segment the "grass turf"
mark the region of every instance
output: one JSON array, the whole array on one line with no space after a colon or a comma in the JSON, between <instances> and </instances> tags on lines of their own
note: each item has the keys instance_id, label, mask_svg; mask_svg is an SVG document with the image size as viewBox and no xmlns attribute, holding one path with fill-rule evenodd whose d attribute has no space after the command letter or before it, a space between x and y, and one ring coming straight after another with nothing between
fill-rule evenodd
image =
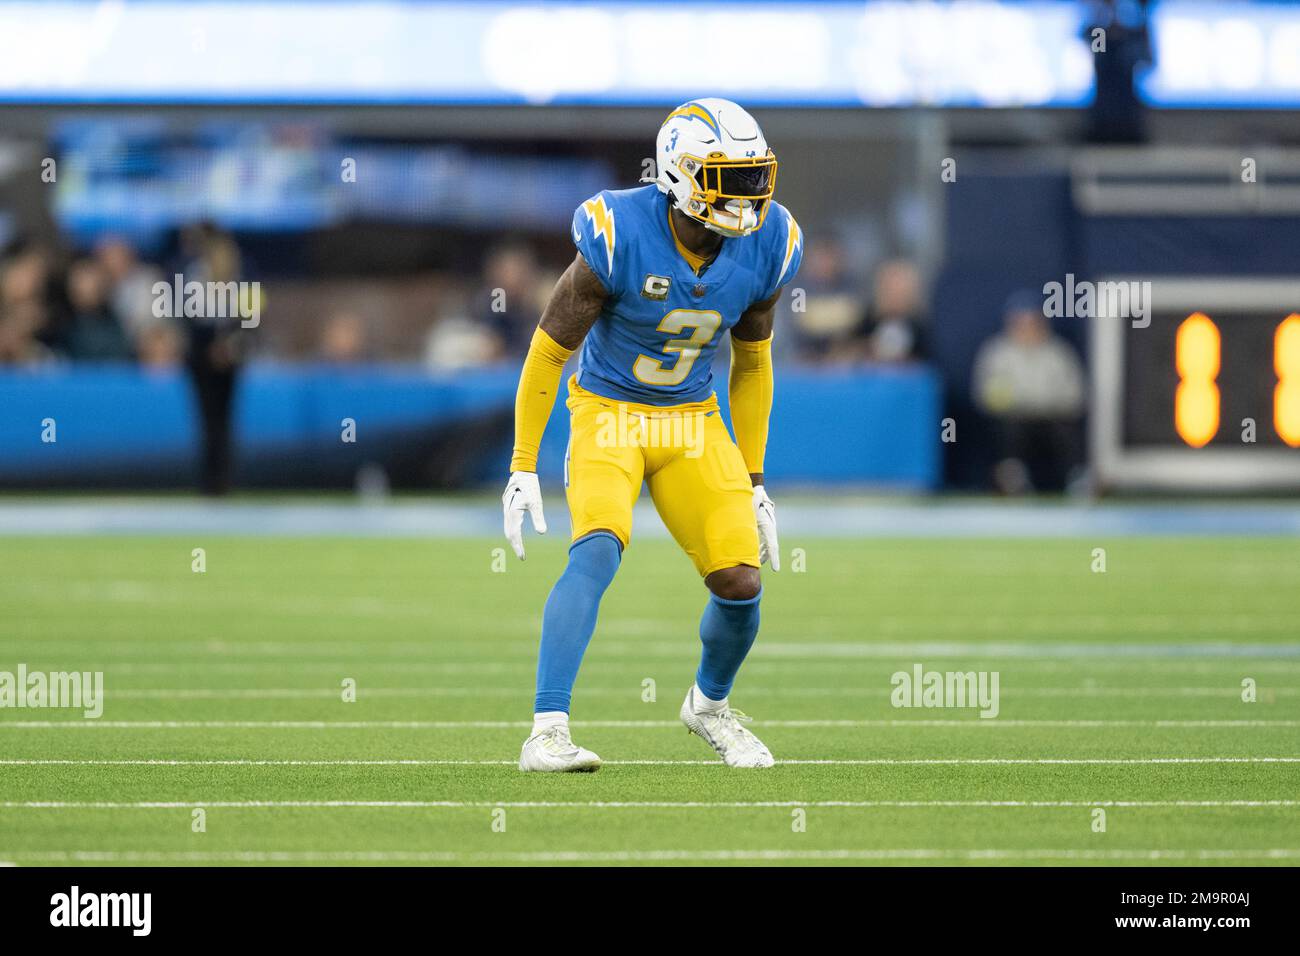
<instances>
[{"instance_id":1,"label":"grass turf","mask_svg":"<svg viewBox=\"0 0 1300 956\"><path fill-rule=\"evenodd\" d=\"M764 772L729 771L677 723L676 713L697 661L696 626L705 595L686 559L668 541L637 541L609 593L575 693L574 736L608 761L597 775L522 775L511 766L527 727L540 608L565 556L562 540L530 538L527 563L503 558L498 540L56 537L4 539L0 552L0 669L104 671L107 705L99 722L66 710L0 710L0 860L21 863L557 863L661 862L1292 863L1300 859L1300 765L1280 758L1300 758L1300 546L1288 539L944 540L791 540L805 570L767 574L762 634L732 696L779 759L793 761ZM998 671L1000 716L985 721L970 709L894 709L889 676L919 663L931 670ZM191 571L192 548L206 549L206 573ZM1257 681L1258 702L1241 701L1241 681ZM192 832L193 809L206 810L206 832ZM356 680L357 702L342 701L341 683ZM1106 573L1091 570L1097 548L1106 548ZM1106 832L1093 832L1096 806L1106 810Z\"/></svg>"}]
</instances>

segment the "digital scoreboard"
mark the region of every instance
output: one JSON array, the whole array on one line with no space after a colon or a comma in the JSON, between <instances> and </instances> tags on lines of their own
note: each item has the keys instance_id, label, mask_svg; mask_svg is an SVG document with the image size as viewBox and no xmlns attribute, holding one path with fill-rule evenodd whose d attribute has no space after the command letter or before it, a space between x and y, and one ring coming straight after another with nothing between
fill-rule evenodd
<instances>
[{"instance_id":1,"label":"digital scoreboard","mask_svg":"<svg viewBox=\"0 0 1300 956\"><path fill-rule=\"evenodd\" d=\"M1143 316L1108 314L1102 301L1090 321L1092 397L1089 440L1092 463L1101 489L1154 488L1200 491L1300 490L1300 279L1198 278L1151 279ZM1097 282L1133 283L1145 281L1127 276Z\"/></svg>"}]
</instances>

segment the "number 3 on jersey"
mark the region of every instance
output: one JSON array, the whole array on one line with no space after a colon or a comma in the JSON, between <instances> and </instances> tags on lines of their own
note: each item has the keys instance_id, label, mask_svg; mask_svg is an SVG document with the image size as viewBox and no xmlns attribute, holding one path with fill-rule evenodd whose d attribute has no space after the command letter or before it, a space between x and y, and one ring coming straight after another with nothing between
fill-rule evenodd
<instances>
[{"instance_id":1,"label":"number 3 on jersey","mask_svg":"<svg viewBox=\"0 0 1300 956\"><path fill-rule=\"evenodd\" d=\"M668 313L658 325L657 330L672 335L679 335L688 329L692 330L690 337L671 339L662 347L665 353L676 354L676 359L667 368L665 361L643 354L639 355L633 366L633 373L637 380L648 385L672 387L679 384L685 379L703 347L709 343L721 324L722 318L720 312L683 309L677 309Z\"/></svg>"}]
</instances>

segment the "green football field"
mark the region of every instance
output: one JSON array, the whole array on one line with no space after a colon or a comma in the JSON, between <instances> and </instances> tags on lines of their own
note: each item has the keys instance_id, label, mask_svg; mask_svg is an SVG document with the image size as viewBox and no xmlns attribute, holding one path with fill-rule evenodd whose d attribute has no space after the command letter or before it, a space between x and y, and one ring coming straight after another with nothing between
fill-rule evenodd
<instances>
[{"instance_id":1,"label":"green football field","mask_svg":"<svg viewBox=\"0 0 1300 956\"><path fill-rule=\"evenodd\" d=\"M0 538L0 671L103 671L106 703L98 721L71 710L0 709L0 861L12 863L595 863L1290 864L1300 861L1300 544L1288 538L1117 538L1109 540L784 540L787 568L765 577L762 632L732 696L779 761L768 771L731 771L678 723L677 710L694 673L704 589L671 541L636 541L609 593L575 693L574 737L606 760L598 774L524 776L513 766L530 721L534 659L542 603L565 558L561 536L528 537L529 561L501 560L499 539L450 540L166 536ZM1001 709L991 720L970 708L894 708L890 675L920 665L927 671L998 672ZM206 572L191 570L193 548L205 548ZM1094 572L1095 548L1105 549L1105 573Z\"/></svg>"}]
</instances>

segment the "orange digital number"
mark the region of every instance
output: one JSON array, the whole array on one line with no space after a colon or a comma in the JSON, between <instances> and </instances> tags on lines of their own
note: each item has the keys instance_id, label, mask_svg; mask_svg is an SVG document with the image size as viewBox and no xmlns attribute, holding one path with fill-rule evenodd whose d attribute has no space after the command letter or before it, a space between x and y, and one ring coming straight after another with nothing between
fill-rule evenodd
<instances>
[{"instance_id":1,"label":"orange digital number","mask_svg":"<svg viewBox=\"0 0 1300 956\"><path fill-rule=\"evenodd\" d=\"M1278 381L1274 393L1274 426L1278 435L1289 447L1300 447L1300 313L1292 313L1279 324L1275 333L1274 350L1274 363Z\"/></svg>"},{"instance_id":2,"label":"orange digital number","mask_svg":"<svg viewBox=\"0 0 1300 956\"><path fill-rule=\"evenodd\" d=\"M1203 313L1197 312L1185 319L1178 328L1175 347L1176 365L1180 380L1175 397L1175 424L1178 435L1191 447L1200 448L1206 445L1218 432L1220 417L1220 391L1215 381L1220 369L1221 346L1219 330L1213 321Z\"/></svg>"}]
</instances>

